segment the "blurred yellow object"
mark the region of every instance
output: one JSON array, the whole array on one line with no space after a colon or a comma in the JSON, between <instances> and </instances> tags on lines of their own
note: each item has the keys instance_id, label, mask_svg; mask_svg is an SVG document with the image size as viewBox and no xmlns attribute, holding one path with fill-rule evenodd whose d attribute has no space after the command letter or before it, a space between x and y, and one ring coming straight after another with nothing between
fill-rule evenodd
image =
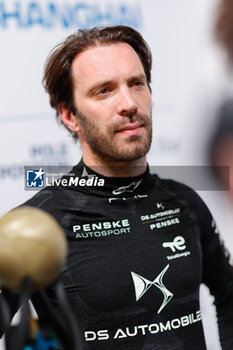
<instances>
[{"instance_id":1,"label":"blurred yellow object","mask_svg":"<svg viewBox=\"0 0 233 350\"><path fill-rule=\"evenodd\" d=\"M33 284L33 288L38 288L46 286L52 283L58 276L62 266L65 261L67 253L67 244L65 236L61 228L54 218L46 212L37 208L24 206L17 208L4 215L0 220L0 283L5 287L14 291L19 291L23 281L26 277L30 277Z\"/></svg>"}]
</instances>

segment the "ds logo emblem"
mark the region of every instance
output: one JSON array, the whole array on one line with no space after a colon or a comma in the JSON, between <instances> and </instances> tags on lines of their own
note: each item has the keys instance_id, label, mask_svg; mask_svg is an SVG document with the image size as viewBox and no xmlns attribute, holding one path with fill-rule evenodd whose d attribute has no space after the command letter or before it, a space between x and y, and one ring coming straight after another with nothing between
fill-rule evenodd
<instances>
[{"instance_id":1,"label":"ds logo emblem","mask_svg":"<svg viewBox=\"0 0 233 350\"><path fill-rule=\"evenodd\" d=\"M131 274L133 281L135 289L136 301L137 301L153 286L157 287L162 293L164 298L162 303L158 311L157 310L158 315L162 310L169 302L172 298L173 297L173 293L172 293L164 286L163 281L164 274L165 274L169 267L169 263L152 282L151 281L144 277L132 271L131 270Z\"/></svg>"}]
</instances>

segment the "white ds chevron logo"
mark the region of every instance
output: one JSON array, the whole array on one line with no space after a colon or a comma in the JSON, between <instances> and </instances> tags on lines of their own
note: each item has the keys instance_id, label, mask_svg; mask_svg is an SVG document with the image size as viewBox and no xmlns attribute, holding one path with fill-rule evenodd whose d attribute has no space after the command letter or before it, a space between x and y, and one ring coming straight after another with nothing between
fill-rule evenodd
<instances>
[{"instance_id":1,"label":"white ds chevron logo","mask_svg":"<svg viewBox=\"0 0 233 350\"><path fill-rule=\"evenodd\" d=\"M136 297L136 301L138 301L149 289L152 285L153 285L159 289L160 289L164 296L164 300L159 309L157 312L159 314L172 298L174 294L170 292L164 285L162 280L164 275L168 269L169 267L169 263L153 281L151 281L141 276L136 273L131 271L131 275L134 283Z\"/></svg>"}]
</instances>

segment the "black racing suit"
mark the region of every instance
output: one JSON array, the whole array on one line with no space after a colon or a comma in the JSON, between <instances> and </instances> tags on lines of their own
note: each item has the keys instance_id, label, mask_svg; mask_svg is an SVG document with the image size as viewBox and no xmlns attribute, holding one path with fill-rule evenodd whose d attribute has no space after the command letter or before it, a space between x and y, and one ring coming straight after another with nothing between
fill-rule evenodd
<instances>
[{"instance_id":1,"label":"black racing suit","mask_svg":"<svg viewBox=\"0 0 233 350\"><path fill-rule=\"evenodd\" d=\"M67 262L62 271L62 278L70 305L83 333L83 341L86 349L153 350L202 350L206 349L203 331L199 301L200 283L206 284L215 298L221 343L224 350L233 349L233 269L229 262L229 257L220 239L213 219L208 209L196 193L184 185L171 180L163 180L147 171L141 176L133 178L109 178L98 175L81 161L71 172L81 179L83 174L92 180L91 174L96 176L92 186L87 185L53 186L46 187L23 205L39 207L52 214L63 228L68 240L69 252ZM40 316L40 302L35 295L34 304ZM53 302L53 287L48 292Z\"/></svg>"}]
</instances>

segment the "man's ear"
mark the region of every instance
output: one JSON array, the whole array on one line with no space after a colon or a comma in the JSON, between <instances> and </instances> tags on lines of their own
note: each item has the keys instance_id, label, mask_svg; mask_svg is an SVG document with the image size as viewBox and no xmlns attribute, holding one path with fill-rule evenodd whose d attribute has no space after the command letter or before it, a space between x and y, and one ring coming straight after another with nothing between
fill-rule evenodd
<instances>
[{"instance_id":1,"label":"man's ear","mask_svg":"<svg viewBox=\"0 0 233 350\"><path fill-rule=\"evenodd\" d=\"M62 104L61 103L58 107L58 112L61 119L65 126L72 131L77 133L81 131L80 125L78 121L76 116L68 109Z\"/></svg>"}]
</instances>

